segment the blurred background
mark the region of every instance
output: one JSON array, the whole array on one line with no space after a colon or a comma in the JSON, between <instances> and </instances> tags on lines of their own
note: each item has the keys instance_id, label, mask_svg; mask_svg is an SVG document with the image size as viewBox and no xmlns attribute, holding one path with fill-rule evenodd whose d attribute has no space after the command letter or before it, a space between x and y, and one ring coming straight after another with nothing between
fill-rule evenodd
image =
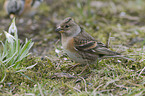
<instances>
[{"instance_id":1,"label":"blurred background","mask_svg":"<svg viewBox=\"0 0 145 96\"><path fill-rule=\"evenodd\" d=\"M67 17L73 17L77 23L84 27L84 29L96 39L104 43L106 43L109 36L110 42L110 47L113 48L117 48L114 50L116 50L123 53L124 52L129 52L125 50L129 50L135 53L132 48L136 48L136 50L141 50L142 46L144 42L143 42L145 35L145 1L143 0L58 0L44 0L44 1L40 6L37 11L37 14L32 17L27 16L23 16L16 18L16 23L20 40L23 42L25 38L32 39L35 43L31 51L34 55L38 56L42 56L47 55L53 50L54 50L55 43L60 39L60 34L56 32L55 31L56 26L64 19ZM3 29L7 31L9 26L11 22L11 20L3 9L4 0L0 0L0 38L4 39Z\"/></svg>"}]
</instances>

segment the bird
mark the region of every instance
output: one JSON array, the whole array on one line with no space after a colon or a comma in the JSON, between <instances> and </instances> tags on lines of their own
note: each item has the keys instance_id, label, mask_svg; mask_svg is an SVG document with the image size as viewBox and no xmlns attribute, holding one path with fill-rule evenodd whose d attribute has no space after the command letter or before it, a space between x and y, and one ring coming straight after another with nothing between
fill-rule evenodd
<instances>
[{"instance_id":1,"label":"bird","mask_svg":"<svg viewBox=\"0 0 145 96\"><path fill-rule=\"evenodd\" d=\"M97 61L107 57L120 57L122 58L121 54L117 52L112 51L107 48L106 45L96 40L90 35L81 27L74 21L72 17L68 17L61 22L56 29L57 32L60 32L61 36L61 41L64 52L73 60L78 63L83 64L91 64ZM124 59L128 59L129 58L123 57Z\"/></svg>"},{"instance_id":2,"label":"bird","mask_svg":"<svg viewBox=\"0 0 145 96\"><path fill-rule=\"evenodd\" d=\"M5 0L4 5L5 6L3 6L6 12L10 17L11 18L15 17L16 16L21 17L19 16L25 15L32 16L36 13L37 9L37 8L41 3L43 0Z\"/></svg>"}]
</instances>

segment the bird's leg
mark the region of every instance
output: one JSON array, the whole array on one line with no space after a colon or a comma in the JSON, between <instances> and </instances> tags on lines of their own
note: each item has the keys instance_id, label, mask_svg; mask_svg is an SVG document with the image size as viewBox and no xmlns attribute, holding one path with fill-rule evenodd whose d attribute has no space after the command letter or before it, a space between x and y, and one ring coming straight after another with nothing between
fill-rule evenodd
<instances>
[{"instance_id":1,"label":"bird's leg","mask_svg":"<svg viewBox=\"0 0 145 96\"><path fill-rule=\"evenodd\" d=\"M74 65L71 65L68 69L69 72L71 70L78 66L81 66L83 64L78 63Z\"/></svg>"},{"instance_id":2,"label":"bird's leg","mask_svg":"<svg viewBox=\"0 0 145 96\"><path fill-rule=\"evenodd\" d=\"M97 57L97 68L99 64L99 59Z\"/></svg>"},{"instance_id":3,"label":"bird's leg","mask_svg":"<svg viewBox=\"0 0 145 96\"><path fill-rule=\"evenodd\" d=\"M79 74L76 75L78 75L82 74L89 66L88 63Z\"/></svg>"}]
</instances>

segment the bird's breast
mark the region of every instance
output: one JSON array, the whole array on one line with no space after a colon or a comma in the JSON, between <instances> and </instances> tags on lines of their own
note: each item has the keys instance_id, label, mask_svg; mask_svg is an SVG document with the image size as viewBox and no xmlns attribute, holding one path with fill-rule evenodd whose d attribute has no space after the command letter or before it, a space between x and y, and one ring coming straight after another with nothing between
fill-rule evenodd
<instances>
[{"instance_id":1,"label":"bird's breast","mask_svg":"<svg viewBox=\"0 0 145 96\"><path fill-rule=\"evenodd\" d=\"M73 52L77 52L76 51L74 43L74 39L70 37L71 38L62 38L61 42L62 42L63 49L66 50Z\"/></svg>"}]
</instances>

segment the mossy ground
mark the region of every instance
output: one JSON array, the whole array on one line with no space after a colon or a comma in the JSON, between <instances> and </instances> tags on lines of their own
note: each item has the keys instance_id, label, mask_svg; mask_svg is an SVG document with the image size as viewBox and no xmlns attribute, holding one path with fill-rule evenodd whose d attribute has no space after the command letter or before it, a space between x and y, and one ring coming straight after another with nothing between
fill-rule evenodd
<instances>
[{"instance_id":1,"label":"mossy ground","mask_svg":"<svg viewBox=\"0 0 145 96\"><path fill-rule=\"evenodd\" d=\"M17 70L10 69L6 71L7 76L4 82L0 84L0 95L39 95L45 96L52 95L50 96L67 95L77 96L100 95L122 95L127 96L138 95L145 95L145 42L144 37L145 39L145 1L143 0L82 0L44 0L44 1L38 10L38 13L33 17L23 17L17 18L16 24L18 28L19 36L22 43L25 38L32 39L35 43L31 51L32 55L28 57L21 62L21 68L36 64L33 68L24 69L20 72L16 72ZM101 42L106 43L109 36L110 42L109 47L113 50L119 52L137 60L135 62L129 61L125 61L121 59L116 59L111 58L102 60L95 64L90 65L87 69L82 72L85 66L79 66L70 70L69 70L71 66L77 64L71 61L62 51L60 42L58 41L60 38L60 34L54 31L58 23L66 17L73 17L77 23L81 25L85 30L95 38ZM11 20L6 17L4 10L0 10L0 33L3 30L7 30L10 24ZM0 9L2 9L3 1L4 0L0 0ZM1 39L4 39L4 35L3 32L0 36ZM56 50L60 52L58 54Z\"/></svg>"}]
</instances>

